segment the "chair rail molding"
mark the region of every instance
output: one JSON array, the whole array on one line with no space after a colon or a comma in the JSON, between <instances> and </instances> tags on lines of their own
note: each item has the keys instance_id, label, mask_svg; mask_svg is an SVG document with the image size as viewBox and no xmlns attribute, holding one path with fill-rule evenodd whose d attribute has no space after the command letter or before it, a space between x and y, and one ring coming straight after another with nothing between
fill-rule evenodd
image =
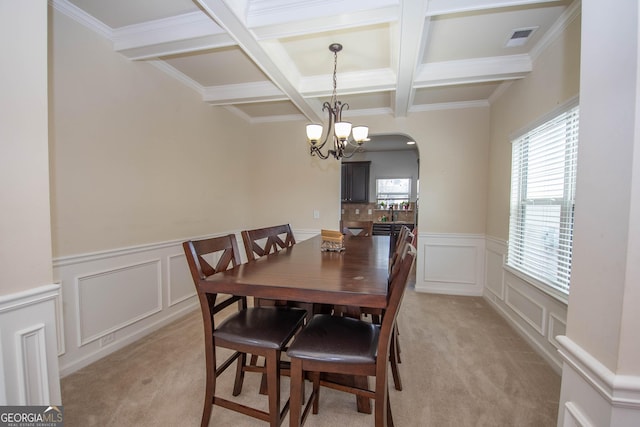
<instances>
[{"instance_id":1,"label":"chair rail molding","mask_svg":"<svg viewBox=\"0 0 640 427\"><path fill-rule=\"evenodd\" d=\"M614 425L618 427L626 427L637 426L637 421L640 416L640 376L634 375L623 375L614 373L570 338L563 335L556 338L560 346L559 353L563 360L562 385L558 426L587 426Z\"/></svg>"},{"instance_id":2,"label":"chair rail molding","mask_svg":"<svg viewBox=\"0 0 640 427\"><path fill-rule=\"evenodd\" d=\"M61 405L61 399L58 362L57 358L59 345L57 329L59 312L60 285L50 284L13 294L0 296L0 384L0 405Z\"/></svg>"}]
</instances>

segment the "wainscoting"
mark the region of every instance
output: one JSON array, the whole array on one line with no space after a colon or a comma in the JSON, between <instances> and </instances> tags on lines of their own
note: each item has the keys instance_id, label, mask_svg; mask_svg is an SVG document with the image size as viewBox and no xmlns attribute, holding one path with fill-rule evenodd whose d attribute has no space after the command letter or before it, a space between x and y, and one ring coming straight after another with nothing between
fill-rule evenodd
<instances>
[{"instance_id":1,"label":"wainscoting","mask_svg":"<svg viewBox=\"0 0 640 427\"><path fill-rule=\"evenodd\" d=\"M483 296L530 344L537 352L543 356L559 374L562 369L562 360L558 352L559 344L555 338L565 333L567 308L565 304L515 275L505 268L507 242L479 235L443 234L432 234L422 233L418 235L419 256L417 264L416 290L420 292L475 296Z\"/></svg>"},{"instance_id":2,"label":"wainscoting","mask_svg":"<svg viewBox=\"0 0 640 427\"><path fill-rule=\"evenodd\" d=\"M59 355L60 375L64 377L135 341L195 309L200 309L180 240L54 259L54 276L61 286L61 298L63 302L59 320ZM320 230L295 230L296 240L301 241L318 234ZM240 231L228 231L236 235L243 262L246 262ZM210 235L197 238L214 237Z\"/></svg>"},{"instance_id":3,"label":"wainscoting","mask_svg":"<svg viewBox=\"0 0 640 427\"><path fill-rule=\"evenodd\" d=\"M181 240L54 259L54 277L60 282L62 309L58 311L60 375L65 376L136 340L198 307L196 295L183 252ZM418 237L418 257L416 267L416 290L420 292L476 296L482 296L560 373L562 364L555 337L565 333L566 306L503 268L507 243L479 235L441 234L420 233ZM302 241L319 233L319 230L294 230L297 241ZM239 247L243 248L240 231L232 231L236 236ZM241 249L243 263L246 257Z\"/></svg>"},{"instance_id":4,"label":"wainscoting","mask_svg":"<svg viewBox=\"0 0 640 427\"><path fill-rule=\"evenodd\" d=\"M0 385L0 405L61 405L61 399L58 364L56 357L59 351L60 343L57 339L56 330L59 326L55 324L60 317L59 293L60 289L59 285L52 284L0 297Z\"/></svg>"},{"instance_id":5,"label":"wainscoting","mask_svg":"<svg viewBox=\"0 0 640 427\"><path fill-rule=\"evenodd\" d=\"M562 386L558 427L592 427L603 426L636 427L640 418L640 376L615 374L569 338L565 336L558 337L560 348L560 353L565 363L562 375Z\"/></svg>"},{"instance_id":6,"label":"wainscoting","mask_svg":"<svg viewBox=\"0 0 640 427\"><path fill-rule=\"evenodd\" d=\"M546 293L512 273L505 266L507 247L507 242L491 238L486 238L485 265L486 276L483 296L550 364L560 374L562 369L562 360L558 352L559 344L556 337L565 334L567 308L566 304Z\"/></svg>"}]
</instances>

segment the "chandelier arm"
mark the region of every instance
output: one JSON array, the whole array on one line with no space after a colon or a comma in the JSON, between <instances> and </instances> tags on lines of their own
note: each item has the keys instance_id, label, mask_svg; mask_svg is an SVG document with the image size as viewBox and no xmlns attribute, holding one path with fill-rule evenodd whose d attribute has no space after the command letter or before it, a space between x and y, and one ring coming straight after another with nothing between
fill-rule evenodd
<instances>
[{"instance_id":1,"label":"chandelier arm","mask_svg":"<svg viewBox=\"0 0 640 427\"><path fill-rule=\"evenodd\" d=\"M327 155L323 154L319 147L313 146L311 146L310 149L310 155L313 156L317 155L319 157L324 160L325 160L329 158L329 152Z\"/></svg>"}]
</instances>

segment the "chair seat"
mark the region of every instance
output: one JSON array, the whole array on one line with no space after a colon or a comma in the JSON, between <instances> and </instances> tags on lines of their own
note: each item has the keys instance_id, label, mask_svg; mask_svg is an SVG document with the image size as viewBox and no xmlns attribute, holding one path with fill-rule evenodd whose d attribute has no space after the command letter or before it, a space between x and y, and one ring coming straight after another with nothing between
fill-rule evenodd
<instances>
[{"instance_id":1,"label":"chair seat","mask_svg":"<svg viewBox=\"0 0 640 427\"><path fill-rule=\"evenodd\" d=\"M242 310L225 319L214 332L214 336L223 340L234 343L273 349L281 349L291 338L300 325L301 326L306 315L306 311L301 309L284 307L255 307Z\"/></svg>"},{"instance_id":2,"label":"chair seat","mask_svg":"<svg viewBox=\"0 0 640 427\"><path fill-rule=\"evenodd\" d=\"M326 360L331 362L359 364L364 363L375 363L377 350L380 327L361 320L345 317L341 317L322 314L318 314L310 321L296 338L287 351L288 356L302 359L318 361Z\"/></svg>"}]
</instances>

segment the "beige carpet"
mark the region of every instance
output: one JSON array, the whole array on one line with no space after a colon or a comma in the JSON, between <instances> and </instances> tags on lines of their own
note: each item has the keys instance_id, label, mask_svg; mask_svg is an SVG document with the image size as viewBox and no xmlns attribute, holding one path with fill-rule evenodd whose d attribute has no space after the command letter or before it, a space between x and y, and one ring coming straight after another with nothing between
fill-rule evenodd
<instances>
[{"instance_id":1,"label":"beige carpet","mask_svg":"<svg viewBox=\"0 0 640 427\"><path fill-rule=\"evenodd\" d=\"M482 298L433 295L417 293L410 288L404 300L399 322L402 353L401 374L405 390L398 392L391 387L391 405L396 426L456 426L555 426L560 388L560 378L505 322ZM200 426L204 381L203 342L199 310L133 344L63 379L62 392L66 427L110 426ZM373 426L373 415L356 413L354 396L322 388L320 414L309 416L305 427ZM267 424L219 407L214 407L210 426L263 426ZM248 403L266 408L266 397L258 394L259 376L248 372L241 397ZM229 396L233 373L231 369L221 378L219 391ZM288 378L284 378L282 386L283 399L288 397ZM287 417L282 425L289 425Z\"/></svg>"}]
</instances>

